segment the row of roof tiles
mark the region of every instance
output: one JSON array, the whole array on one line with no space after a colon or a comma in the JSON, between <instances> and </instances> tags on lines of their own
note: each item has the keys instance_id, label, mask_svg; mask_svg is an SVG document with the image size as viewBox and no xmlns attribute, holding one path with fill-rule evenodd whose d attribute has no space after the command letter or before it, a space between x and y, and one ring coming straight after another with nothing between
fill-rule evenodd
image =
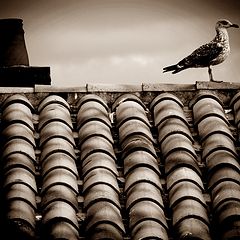
<instances>
[{"instance_id":1,"label":"row of roof tiles","mask_svg":"<svg viewBox=\"0 0 240 240\"><path fill-rule=\"evenodd\" d=\"M196 99L192 106L193 110L194 121L201 139L203 148L202 157L206 162L208 170L208 186L211 196L212 202L213 222L219 230L218 232L219 238L227 239L238 238L240 231L239 227L240 215L240 192L239 157L234 144L234 139L229 129L229 124L220 101L213 95L209 94L204 96L199 95ZM207 121L210 122L209 126L205 127ZM235 116L239 115L235 110Z\"/></svg>"},{"instance_id":2,"label":"row of roof tiles","mask_svg":"<svg viewBox=\"0 0 240 240\"><path fill-rule=\"evenodd\" d=\"M182 109L183 105L176 97L169 94L162 94L155 98L151 105L154 116L154 122L158 130L158 141L160 145L162 155L165 162L167 189L169 196L169 206L172 210L172 219L173 227L175 230L175 235L177 239L183 239L190 235L193 238L210 239L209 220L207 209L207 205L203 196L204 188L201 178L201 172L197 163L197 155L193 146L193 140L187 120Z\"/></svg>"},{"instance_id":3,"label":"row of roof tiles","mask_svg":"<svg viewBox=\"0 0 240 240\"><path fill-rule=\"evenodd\" d=\"M162 188L160 180L160 173L158 165L157 155L155 151L149 122L143 106L139 102L131 101L125 101L121 98L117 100L116 115L116 124L119 134L119 140L122 151L122 160L124 164L124 169L125 185L124 190L126 197L126 209L129 220L129 226L131 233L131 239L146 239L150 238L161 239L167 239L168 233L167 235L168 227L164 211L165 210L161 193L162 193Z\"/></svg>"},{"instance_id":4,"label":"row of roof tiles","mask_svg":"<svg viewBox=\"0 0 240 240\"><path fill-rule=\"evenodd\" d=\"M42 100L36 109L25 95L15 94L8 97L1 105L1 181L3 210L0 219L13 239L77 239L81 238L92 239L123 239L128 237L132 239L238 239L240 235L239 220L240 213L239 164L239 157L236 147L239 141L233 135L221 102L215 94L207 93L196 95L188 107L193 113L193 122L198 136L193 136L191 127L184 111L182 101L173 94L163 93L154 98L148 107L134 94L124 94L117 98L110 108L100 96L88 94L80 98L75 107L78 111L74 114L68 102L58 95L50 95ZM234 124L239 130L240 114L240 94L236 94L232 99L231 106L234 112ZM201 157L196 151L195 141L202 145ZM205 193L210 193L210 204L205 201ZM206 173L201 169L202 164L206 164ZM79 202L79 197L83 197L83 206ZM84 219L79 219L80 213L84 214ZM80 179L83 183L82 188L78 184Z\"/></svg>"},{"instance_id":5,"label":"row of roof tiles","mask_svg":"<svg viewBox=\"0 0 240 240\"><path fill-rule=\"evenodd\" d=\"M85 221L87 239L123 239L123 235L125 234L125 229L122 218L120 200L120 191L117 180L118 174L116 164L116 158L113 147L113 140L111 132L111 124L108 113L108 109L105 103L100 98L92 99L87 96L81 99L78 106L77 122L77 126L79 137L79 141L80 157L82 166L83 184L84 208L86 212L86 223Z\"/></svg>"}]
</instances>

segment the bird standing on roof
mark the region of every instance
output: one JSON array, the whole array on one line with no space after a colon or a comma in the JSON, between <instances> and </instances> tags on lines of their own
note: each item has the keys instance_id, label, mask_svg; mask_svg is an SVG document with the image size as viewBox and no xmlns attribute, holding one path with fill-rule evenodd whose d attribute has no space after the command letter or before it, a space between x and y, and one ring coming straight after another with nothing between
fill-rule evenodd
<instances>
[{"instance_id":1,"label":"bird standing on roof","mask_svg":"<svg viewBox=\"0 0 240 240\"><path fill-rule=\"evenodd\" d=\"M233 27L235 28L239 28L238 24L234 24L227 20L223 19L218 21L215 28L216 30L216 35L214 39L208 43L201 46L194 51L189 55L181 60L177 64L169 66L163 68L163 72L172 71L173 74L177 73L181 71L189 68L193 68L208 67L208 70L210 81L214 81L213 77L212 72L211 66L216 65L222 63L226 59L230 52L229 38L228 35L227 28Z\"/></svg>"}]
</instances>

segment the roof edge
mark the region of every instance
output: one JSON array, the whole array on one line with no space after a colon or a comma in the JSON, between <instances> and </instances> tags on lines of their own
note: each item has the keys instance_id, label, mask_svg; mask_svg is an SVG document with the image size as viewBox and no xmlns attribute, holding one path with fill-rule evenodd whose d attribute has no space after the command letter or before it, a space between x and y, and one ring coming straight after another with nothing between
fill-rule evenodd
<instances>
[{"instance_id":1,"label":"roof edge","mask_svg":"<svg viewBox=\"0 0 240 240\"><path fill-rule=\"evenodd\" d=\"M32 87L0 87L0 93L33 93L44 92L48 93L53 92L70 92L68 93L75 92L89 93L98 92L155 92L153 91L160 92L169 92L184 91L207 90L240 90L240 82L215 82L197 81L192 84L183 84L177 83L179 84L169 83L153 83L131 84L87 84L73 87L69 87L50 85L39 85L37 84Z\"/></svg>"}]
</instances>

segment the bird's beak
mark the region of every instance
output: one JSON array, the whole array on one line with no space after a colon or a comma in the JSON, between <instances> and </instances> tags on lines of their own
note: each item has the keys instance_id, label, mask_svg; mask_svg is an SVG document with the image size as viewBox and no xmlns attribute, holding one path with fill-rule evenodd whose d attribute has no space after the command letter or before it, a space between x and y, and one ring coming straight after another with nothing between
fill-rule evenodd
<instances>
[{"instance_id":1,"label":"bird's beak","mask_svg":"<svg viewBox=\"0 0 240 240\"><path fill-rule=\"evenodd\" d=\"M231 26L229 27L239 28L239 25L235 24L231 24Z\"/></svg>"}]
</instances>

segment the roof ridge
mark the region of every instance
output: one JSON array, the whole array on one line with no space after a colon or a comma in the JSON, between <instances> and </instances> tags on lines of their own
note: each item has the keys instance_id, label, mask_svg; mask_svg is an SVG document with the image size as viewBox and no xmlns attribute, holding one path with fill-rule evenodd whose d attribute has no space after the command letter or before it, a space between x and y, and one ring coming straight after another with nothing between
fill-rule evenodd
<instances>
[{"instance_id":1,"label":"roof ridge","mask_svg":"<svg viewBox=\"0 0 240 240\"><path fill-rule=\"evenodd\" d=\"M100 83L87 83L82 85L69 87L52 85L39 85L37 84L32 87L0 87L0 93L18 93L23 92L21 93L55 92L80 92L84 93L103 92L139 92L156 91L160 91L164 92L169 91L169 92L174 91L184 91L207 90L219 90L223 89L228 90L226 89L239 90L240 88L240 82L215 82L197 81L194 83L187 84L179 83L152 83L130 84L122 84Z\"/></svg>"}]
</instances>

